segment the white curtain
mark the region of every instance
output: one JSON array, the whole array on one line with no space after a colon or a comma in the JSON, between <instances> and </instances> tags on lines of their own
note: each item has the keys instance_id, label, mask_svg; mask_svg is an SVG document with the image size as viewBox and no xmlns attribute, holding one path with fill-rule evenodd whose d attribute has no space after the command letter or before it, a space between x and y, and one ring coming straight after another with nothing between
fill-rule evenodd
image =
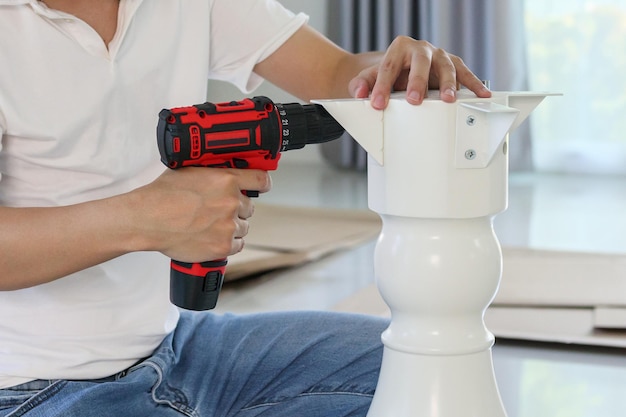
<instances>
[{"instance_id":1,"label":"white curtain","mask_svg":"<svg viewBox=\"0 0 626 417\"><path fill-rule=\"evenodd\" d=\"M330 0L329 5L329 36L340 45L353 52L384 50L397 35L405 35L427 40L435 45L461 57L480 79L489 80L492 90L527 90L526 55L524 35L523 2L516 0ZM366 159L363 151L349 137L323 145L322 152L325 158L335 165L364 169ZM511 135L510 146L510 165L512 170L532 170L532 154L528 122Z\"/></svg>"}]
</instances>

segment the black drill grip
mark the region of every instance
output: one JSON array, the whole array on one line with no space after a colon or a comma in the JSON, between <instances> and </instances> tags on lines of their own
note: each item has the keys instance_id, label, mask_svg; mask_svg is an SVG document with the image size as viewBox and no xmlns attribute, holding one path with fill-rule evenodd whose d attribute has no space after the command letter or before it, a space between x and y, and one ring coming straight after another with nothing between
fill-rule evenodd
<instances>
[{"instance_id":1,"label":"black drill grip","mask_svg":"<svg viewBox=\"0 0 626 417\"><path fill-rule=\"evenodd\" d=\"M227 259L211 261L199 263L187 263L174 260L171 261L170 276L170 299L173 304L183 309L200 311L213 309L216 305L217 301L224 279L225 271L227 263Z\"/></svg>"}]
</instances>

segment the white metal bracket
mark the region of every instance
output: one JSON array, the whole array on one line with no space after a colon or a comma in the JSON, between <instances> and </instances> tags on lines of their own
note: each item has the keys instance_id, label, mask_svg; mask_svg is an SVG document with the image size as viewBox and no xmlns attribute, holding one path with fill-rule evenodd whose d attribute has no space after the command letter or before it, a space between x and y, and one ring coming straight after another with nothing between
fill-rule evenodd
<instances>
[{"instance_id":1,"label":"white metal bracket","mask_svg":"<svg viewBox=\"0 0 626 417\"><path fill-rule=\"evenodd\" d=\"M455 168L475 169L484 168L488 166L496 152L502 144L520 110L491 102L462 102L457 105L456 126L455 157Z\"/></svg>"}]
</instances>

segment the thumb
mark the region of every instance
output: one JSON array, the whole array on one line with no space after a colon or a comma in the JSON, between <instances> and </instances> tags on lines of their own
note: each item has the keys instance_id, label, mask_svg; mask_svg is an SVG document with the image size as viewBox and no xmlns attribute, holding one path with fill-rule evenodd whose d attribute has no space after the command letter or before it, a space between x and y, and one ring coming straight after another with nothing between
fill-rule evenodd
<instances>
[{"instance_id":1,"label":"thumb","mask_svg":"<svg viewBox=\"0 0 626 417\"><path fill-rule=\"evenodd\" d=\"M362 71L355 77L349 82L348 89L351 96L355 98L367 98L369 95L376 81L378 68L375 65Z\"/></svg>"},{"instance_id":2,"label":"thumb","mask_svg":"<svg viewBox=\"0 0 626 417\"><path fill-rule=\"evenodd\" d=\"M369 96L370 88L367 82L363 78L356 77L350 81L348 89L351 97L356 98L366 98Z\"/></svg>"}]
</instances>

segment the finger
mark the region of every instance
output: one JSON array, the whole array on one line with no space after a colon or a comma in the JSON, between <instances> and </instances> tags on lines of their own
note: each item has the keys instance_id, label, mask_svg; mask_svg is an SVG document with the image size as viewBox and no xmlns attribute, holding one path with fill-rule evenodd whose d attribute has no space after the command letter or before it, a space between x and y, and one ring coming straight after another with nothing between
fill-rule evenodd
<instances>
[{"instance_id":1,"label":"finger","mask_svg":"<svg viewBox=\"0 0 626 417\"><path fill-rule=\"evenodd\" d=\"M378 74L379 66L374 66L364 70L357 76L350 81L348 88L352 97L357 98L365 98L369 97L370 92L375 84ZM398 91L402 90L402 91L406 90L407 82L406 70L402 70L400 75L394 83L393 89Z\"/></svg>"},{"instance_id":2,"label":"finger","mask_svg":"<svg viewBox=\"0 0 626 417\"><path fill-rule=\"evenodd\" d=\"M454 102L456 98L457 82L456 68L449 54L439 48L435 53L433 59L433 71L439 81L440 98L445 102Z\"/></svg>"},{"instance_id":3,"label":"finger","mask_svg":"<svg viewBox=\"0 0 626 417\"><path fill-rule=\"evenodd\" d=\"M387 50L379 66L375 83L372 88L371 98L373 107L377 109L384 109L387 105L392 88L400 76L403 70L410 67L412 62L412 55L409 55L410 47L414 40L406 37L399 37L395 39ZM427 54L428 48L420 48Z\"/></svg>"},{"instance_id":4,"label":"finger","mask_svg":"<svg viewBox=\"0 0 626 417\"><path fill-rule=\"evenodd\" d=\"M473 72L465 65L461 58L454 56L453 55L452 60L456 68L457 78L458 82L466 87L476 94L479 97L483 98L487 98L491 97L491 92L483 83L479 78L475 76Z\"/></svg>"},{"instance_id":5,"label":"finger","mask_svg":"<svg viewBox=\"0 0 626 417\"><path fill-rule=\"evenodd\" d=\"M245 245L244 239L238 238L232 240L231 250L230 254L233 255L242 251Z\"/></svg>"},{"instance_id":6,"label":"finger","mask_svg":"<svg viewBox=\"0 0 626 417\"><path fill-rule=\"evenodd\" d=\"M238 218L234 220L236 225L235 228L233 236L234 239L241 239L247 235L249 231L249 222L244 219Z\"/></svg>"},{"instance_id":7,"label":"finger","mask_svg":"<svg viewBox=\"0 0 626 417\"><path fill-rule=\"evenodd\" d=\"M407 101L413 104L421 104L428 91L428 83L431 64L431 55L424 53L414 53L411 59L411 64L408 77L406 89L406 95Z\"/></svg>"},{"instance_id":8,"label":"finger","mask_svg":"<svg viewBox=\"0 0 626 417\"><path fill-rule=\"evenodd\" d=\"M268 192L271 188L272 184L271 178L268 172L262 170L232 169L233 172L239 177L238 180L240 191L248 190L257 191L260 193Z\"/></svg>"},{"instance_id":9,"label":"finger","mask_svg":"<svg viewBox=\"0 0 626 417\"><path fill-rule=\"evenodd\" d=\"M231 242L231 254L235 254L241 252L245 246L244 237L248 234L249 230L249 221L241 219L235 219L236 226L235 231L233 238Z\"/></svg>"},{"instance_id":10,"label":"finger","mask_svg":"<svg viewBox=\"0 0 626 417\"><path fill-rule=\"evenodd\" d=\"M248 219L253 216L254 210L254 204L250 198L245 196L242 193L241 202L241 203L237 214L239 219Z\"/></svg>"},{"instance_id":11,"label":"finger","mask_svg":"<svg viewBox=\"0 0 626 417\"><path fill-rule=\"evenodd\" d=\"M348 86L351 96L355 98L367 98L373 85L375 81L375 74L371 76L372 68L363 71L349 82L349 86Z\"/></svg>"},{"instance_id":12,"label":"finger","mask_svg":"<svg viewBox=\"0 0 626 417\"><path fill-rule=\"evenodd\" d=\"M376 80L372 88L371 97L371 103L374 108L380 110L386 108L394 83L400 72L399 68L393 60L393 57L389 58L385 58L378 68L378 72Z\"/></svg>"}]
</instances>

